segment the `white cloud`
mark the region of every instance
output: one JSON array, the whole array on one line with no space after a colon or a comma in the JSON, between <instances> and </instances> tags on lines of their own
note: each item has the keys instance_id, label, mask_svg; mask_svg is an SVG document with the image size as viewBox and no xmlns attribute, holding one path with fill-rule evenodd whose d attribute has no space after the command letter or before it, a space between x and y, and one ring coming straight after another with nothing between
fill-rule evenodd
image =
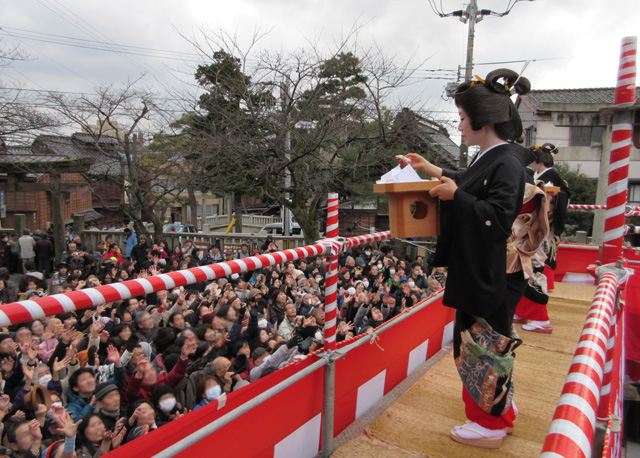
<instances>
[{"instance_id":1,"label":"white cloud","mask_svg":"<svg viewBox=\"0 0 640 458\"><path fill-rule=\"evenodd\" d=\"M173 25L190 36L202 27L221 28L247 45L256 29L269 33L261 42L261 46L275 50L291 50L304 46L306 38L328 47L341 39L356 23L363 25L359 35L360 44L366 45L375 41L401 62L413 57L425 69L456 69L466 61L467 26L452 18L440 18L433 13L426 0L237 0L230 2L203 0L149 0L100 2L43 0L39 2L5 2L0 25L91 40L109 40L120 44L191 53L194 49L175 31ZM541 59L530 64L526 72L534 88L554 88L614 86L620 41L623 36L637 34L640 15L629 0L538 0L518 3L508 16L501 18L487 17L476 26L475 63L533 59ZM189 79L195 65L141 56L122 56L112 53L5 37L6 42L19 43L37 60L15 64L15 70L4 70L0 79L19 79L27 86L56 90L88 91L100 83L112 82L119 83L147 71L149 84L156 78L176 84L170 69L178 69L186 74L183 78ZM437 110L433 118L442 119L455 109L451 103L441 100L446 80L413 79L415 84L399 92L401 99L418 99L424 106ZM508 0L478 0L480 8L503 11ZM477 66L474 73L483 76L494 67L507 66L519 71L523 63ZM442 0L444 10L449 11L463 8L463 0ZM416 75L427 77L428 73L423 71Z\"/></svg>"}]
</instances>

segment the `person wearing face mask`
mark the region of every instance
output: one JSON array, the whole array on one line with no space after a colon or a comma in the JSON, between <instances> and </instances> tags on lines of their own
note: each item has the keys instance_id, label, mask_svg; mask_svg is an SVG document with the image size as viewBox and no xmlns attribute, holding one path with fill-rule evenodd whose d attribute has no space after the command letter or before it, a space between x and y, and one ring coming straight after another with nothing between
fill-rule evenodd
<instances>
[{"instance_id":1,"label":"person wearing face mask","mask_svg":"<svg viewBox=\"0 0 640 458\"><path fill-rule=\"evenodd\" d=\"M356 259L356 265L363 267L367 266L376 261L373 256L373 251L370 245L365 245L361 253Z\"/></svg>"},{"instance_id":2,"label":"person wearing face mask","mask_svg":"<svg viewBox=\"0 0 640 458\"><path fill-rule=\"evenodd\" d=\"M153 390L151 400L155 407L156 413L156 423L158 427L162 426L167 423L175 419L182 409L182 406L177 401L173 388L167 385L159 385Z\"/></svg>"},{"instance_id":3,"label":"person wearing face mask","mask_svg":"<svg viewBox=\"0 0 640 458\"><path fill-rule=\"evenodd\" d=\"M399 287L395 295L397 305L399 305L401 309L409 308L413 306L413 300L411 296L411 288L409 280L405 277L401 277L399 284Z\"/></svg>"},{"instance_id":4,"label":"person wearing face mask","mask_svg":"<svg viewBox=\"0 0 640 458\"><path fill-rule=\"evenodd\" d=\"M199 381L197 395L200 401L193 409L194 411L208 404L213 401L217 400L222 393L222 389L216 378L212 376L208 376L203 378Z\"/></svg>"},{"instance_id":5,"label":"person wearing face mask","mask_svg":"<svg viewBox=\"0 0 640 458\"><path fill-rule=\"evenodd\" d=\"M412 270L410 278L415 283L415 287L420 289L425 292L428 288L428 282L427 277L423 274L422 265L416 262L412 266Z\"/></svg>"},{"instance_id":6,"label":"person wearing face mask","mask_svg":"<svg viewBox=\"0 0 640 458\"><path fill-rule=\"evenodd\" d=\"M447 272L445 268L446 267L439 266L441 267L435 267L432 273L428 278L429 281L433 279L437 280L444 287L447 279Z\"/></svg>"},{"instance_id":7,"label":"person wearing face mask","mask_svg":"<svg viewBox=\"0 0 640 458\"><path fill-rule=\"evenodd\" d=\"M17 393L14 398L8 414L11 416L20 410L26 412L28 418L33 418L32 414L25 405L25 398L33 388L32 383L33 377L37 377L37 382L46 392L58 393L62 393L63 387L59 379L59 371L69 366L68 361L60 362L56 359L52 365L54 370L53 376L48 366L40 363L36 368L35 366L21 365L24 376L24 388Z\"/></svg>"}]
</instances>

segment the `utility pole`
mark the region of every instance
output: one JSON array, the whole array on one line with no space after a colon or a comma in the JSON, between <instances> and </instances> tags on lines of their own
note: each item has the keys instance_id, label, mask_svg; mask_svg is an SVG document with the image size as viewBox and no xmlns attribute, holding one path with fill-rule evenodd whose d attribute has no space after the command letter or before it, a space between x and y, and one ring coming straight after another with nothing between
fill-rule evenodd
<instances>
[{"instance_id":1,"label":"utility pole","mask_svg":"<svg viewBox=\"0 0 640 458\"><path fill-rule=\"evenodd\" d=\"M466 15L468 19L468 32L467 51L465 71L465 77L464 81L468 81L472 79L473 75L473 58L474 48L475 26L476 22L478 22L478 12L476 0L471 0L466 10ZM462 141L460 145L459 168L466 168L468 164L468 147ZM480 15L480 20L483 18Z\"/></svg>"},{"instance_id":2,"label":"utility pole","mask_svg":"<svg viewBox=\"0 0 640 458\"><path fill-rule=\"evenodd\" d=\"M287 113L289 101L289 86L286 80L281 83L281 106L283 118L284 130L284 150L287 161L290 161L291 140L291 134L286 113ZM282 209L283 225L283 236L289 236L291 232L291 222L290 211L286 205ZM284 182L285 192L284 196L286 201L290 201L291 174L290 170L287 166L285 170Z\"/></svg>"},{"instance_id":3,"label":"utility pole","mask_svg":"<svg viewBox=\"0 0 640 458\"><path fill-rule=\"evenodd\" d=\"M478 10L477 0L471 0L465 10L459 10L448 13L438 10L434 0L428 0L434 12L441 17L458 17L461 22L468 23L468 32L467 51L464 81L470 81L473 76L473 64L475 25L479 22L486 16L490 16L503 17L509 14L512 8L520 1L535 1L533 0L510 0L506 11L500 13L485 9ZM462 142L460 146L459 168L467 167L468 161L468 147ZM453 91L449 91L449 84L447 88L449 97L453 95Z\"/></svg>"}]
</instances>

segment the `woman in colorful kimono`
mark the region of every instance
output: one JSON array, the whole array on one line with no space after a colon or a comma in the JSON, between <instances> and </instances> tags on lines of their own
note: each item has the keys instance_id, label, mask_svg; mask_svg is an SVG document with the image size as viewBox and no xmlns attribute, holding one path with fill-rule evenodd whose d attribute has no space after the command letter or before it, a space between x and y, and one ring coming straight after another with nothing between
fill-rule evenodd
<instances>
[{"instance_id":1,"label":"woman in colorful kimono","mask_svg":"<svg viewBox=\"0 0 640 458\"><path fill-rule=\"evenodd\" d=\"M448 266L448 276L443 301L445 305L456 309L454 335L454 359L463 383L463 399L468 422L451 430L450 435L454 441L485 448L499 448L503 443L508 431L513 428L516 411L512 403L514 350L522 341L510 337L513 312L526 284L522 270L507 275L507 240L512 234L512 226L522 207L526 175L522 157L528 151L513 142L522 136L522 123L511 98L512 93L527 94L531 84L512 70L500 69L487 74L486 81L469 81L461 84L454 94L460 117L459 131L466 146L480 146L480 151L467 169L454 171L439 168L415 153L399 159L401 163L408 163L443 182L429 192L441 201L441 228L435 258L435 266Z\"/></svg>"},{"instance_id":2,"label":"woman in colorful kimono","mask_svg":"<svg viewBox=\"0 0 640 458\"><path fill-rule=\"evenodd\" d=\"M570 196L568 184L554 167L554 161L553 156L558 153L557 147L549 142L542 145L536 145L532 150L535 156L534 162L530 165L535 172L534 177L536 181L542 181L545 186L560 187L560 192L552 197L550 204L549 218L549 222L551 229L548 239L548 246L546 249L547 258L545 263L544 274L547 278L547 287L549 291L553 291L554 287L554 271L556 267L556 261L557 247L561 236L564 230L566 214Z\"/></svg>"}]
</instances>

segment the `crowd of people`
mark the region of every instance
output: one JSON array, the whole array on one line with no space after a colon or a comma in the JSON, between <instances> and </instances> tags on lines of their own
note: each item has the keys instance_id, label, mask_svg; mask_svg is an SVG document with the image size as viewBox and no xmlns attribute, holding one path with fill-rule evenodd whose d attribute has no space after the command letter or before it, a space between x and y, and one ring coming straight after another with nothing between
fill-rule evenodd
<instances>
[{"instance_id":1,"label":"crowd of people","mask_svg":"<svg viewBox=\"0 0 640 458\"><path fill-rule=\"evenodd\" d=\"M3 445L9 457L62 456L96 457L253 382L323 346L325 259L316 257L159 292L4 328L0 334L1 397L0 412ZM80 237L72 237L59 263L49 272L35 259L20 257L24 265L0 266L0 301L4 303L116 283L278 250L271 242L251 251L247 243L234 253L223 253L217 244L202 252L189 241L170 249L163 241L154 242L125 228L125 238L121 247L108 237L89 250ZM340 254L337 337L338 342L376 327L444 286L448 275L444 268L432 268L424 258L408 259L396 255L390 245L375 249L368 245ZM44 236L24 233L37 245ZM24 269L19 282L10 274Z\"/></svg>"}]
</instances>

